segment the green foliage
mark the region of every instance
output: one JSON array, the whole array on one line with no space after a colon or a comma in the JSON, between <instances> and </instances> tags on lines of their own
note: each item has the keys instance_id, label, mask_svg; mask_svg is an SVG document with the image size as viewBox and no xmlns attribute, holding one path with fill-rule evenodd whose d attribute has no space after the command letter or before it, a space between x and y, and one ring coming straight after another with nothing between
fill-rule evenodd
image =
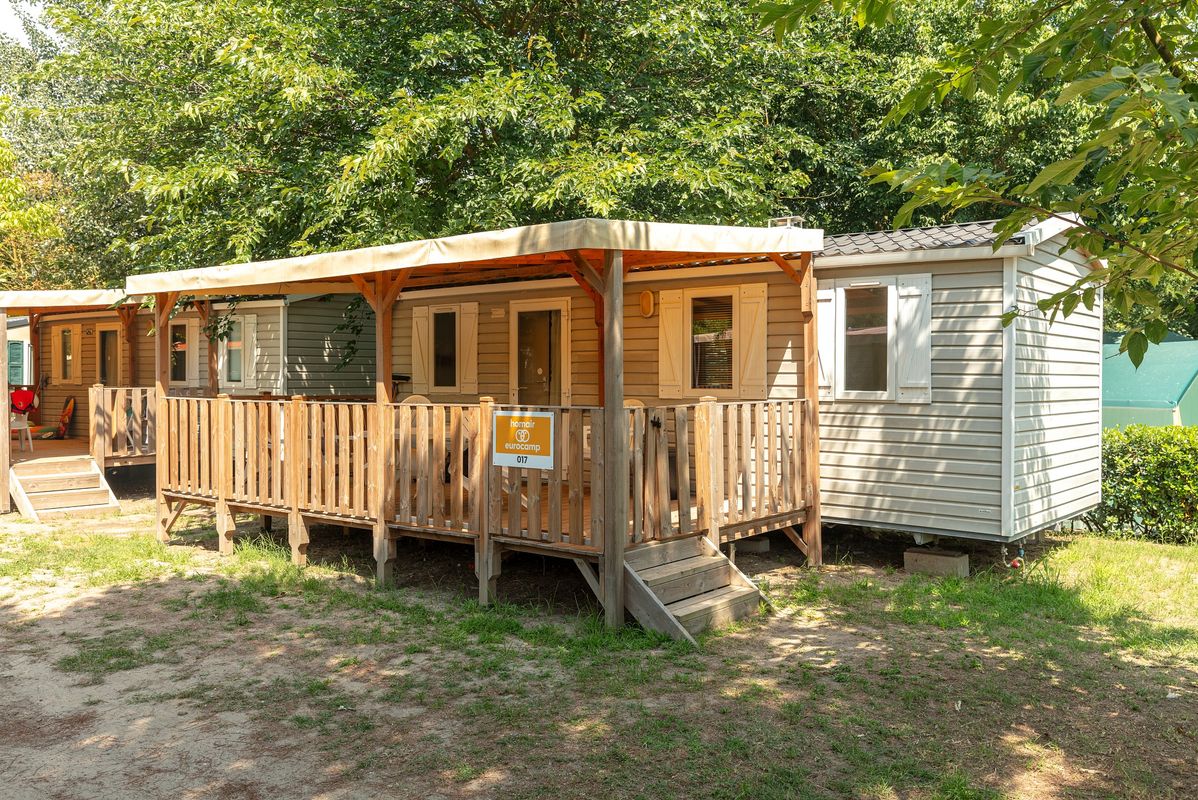
<instances>
[{"instance_id":1,"label":"green foliage","mask_svg":"<svg viewBox=\"0 0 1198 800\"><path fill-rule=\"evenodd\" d=\"M1198 426L1176 426L1156 427L1133 425L1124 429L1110 428L1103 431L1102 504L1086 518L1098 530L1110 534L1128 534L1167 542L1186 543L1198 542Z\"/></svg>"},{"instance_id":2,"label":"green foliage","mask_svg":"<svg viewBox=\"0 0 1198 800\"><path fill-rule=\"evenodd\" d=\"M980 160L1030 181L1038 164L1063 158L1076 134L1071 111L1028 94L945 103L889 128L880 124L885 114L941 52L943 39L957 39L973 26L974 12L952 0L931 0L885 29L860 30L829 14L801 22L792 41L776 42L740 0L706 2L565 0L446 4L429 0L377 0L366 3L146 0L51 0L43 5L54 33L14 56L0 87L20 113L5 126L24 162L52 173L60 180L67 262L79 265L62 282L118 282L127 273L276 257L583 216L758 224L775 215L800 214L811 224L841 231L889 226L902 201L861 175L869 164L906 157L923 161ZM919 221L936 222L946 215L927 208ZM976 205L964 215L990 216L994 208ZM1004 0L993 7L1012 12L1022 5Z\"/></svg>"},{"instance_id":3,"label":"green foliage","mask_svg":"<svg viewBox=\"0 0 1198 800\"><path fill-rule=\"evenodd\" d=\"M953 212L981 204L1007 209L998 231L1009 235L1034 220L1055 217L1077 221L1068 236L1071 245L1109 263L1054 296L1052 306L1066 315L1083 299L1092 304L1095 287L1104 287L1107 304L1130 325L1122 347L1138 365L1150 342L1160 342L1170 326L1193 325L1193 304L1161 303L1155 288L1171 273L1191 285L1198 280L1198 75L1193 70L1198 54L1198 8L1193 3L1145 2L1130 5L1116 0L1075 0L1066 3L1028 4L1003 14L980 9L972 32L952 44L890 111L887 119L896 123L955 98L989 97L1002 103L1027 92L1076 111L1083 120L1082 135L1060 157L1042 162L1031 179L988 161L948 158L935 162L904 161L897 169L884 162L871 169L876 181L910 195L895 221L902 225L918 208L937 207ZM859 25L890 24L913 12L914 4L895 0L833 0L832 11L853 16ZM781 36L791 32L826 5L816 0L760 4L761 17Z\"/></svg>"}]
</instances>

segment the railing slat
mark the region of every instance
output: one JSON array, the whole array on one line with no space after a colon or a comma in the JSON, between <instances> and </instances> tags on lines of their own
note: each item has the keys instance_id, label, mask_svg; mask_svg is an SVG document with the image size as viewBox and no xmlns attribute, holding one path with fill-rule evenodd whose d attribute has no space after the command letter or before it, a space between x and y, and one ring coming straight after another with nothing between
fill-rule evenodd
<instances>
[{"instance_id":1,"label":"railing slat","mask_svg":"<svg viewBox=\"0 0 1198 800\"><path fill-rule=\"evenodd\" d=\"M657 533L657 539L669 538L673 533L669 476L669 448L665 414L660 408L653 412L655 423L650 430L656 441L656 454L655 475L656 483L655 492L658 510L659 529Z\"/></svg>"},{"instance_id":2,"label":"railing slat","mask_svg":"<svg viewBox=\"0 0 1198 800\"><path fill-rule=\"evenodd\" d=\"M568 439L569 454L568 491L569 520L567 541L571 544L580 545L584 544L584 508L585 496L584 453L584 435L583 416L585 412L581 410L567 410L565 414L570 433Z\"/></svg>"},{"instance_id":3,"label":"railing slat","mask_svg":"<svg viewBox=\"0 0 1198 800\"><path fill-rule=\"evenodd\" d=\"M350 424L350 411L348 405L338 403L337 407L338 499L338 512L347 515L351 513L351 438L353 434Z\"/></svg>"},{"instance_id":4,"label":"railing slat","mask_svg":"<svg viewBox=\"0 0 1198 800\"><path fill-rule=\"evenodd\" d=\"M593 547L600 547L603 540L604 512L604 484L602 480L596 480L596 476L602 476L604 472L604 427L606 410L591 410L590 414L591 420L591 443L590 480L591 490L591 526L587 543Z\"/></svg>"},{"instance_id":5,"label":"railing slat","mask_svg":"<svg viewBox=\"0 0 1198 800\"><path fill-rule=\"evenodd\" d=\"M632 541L640 543L645 537L645 465L646 447L644 410L634 407L631 411L631 432L632 474L630 482L632 518Z\"/></svg>"},{"instance_id":6,"label":"railing slat","mask_svg":"<svg viewBox=\"0 0 1198 800\"><path fill-rule=\"evenodd\" d=\"M450 490L450 511L448 523L449 527L456 530L465 529L464 506L464 497L463 452L464 440L462 407L454 405L450 410L450 450L449 454Z\"/></svg>"},{"instance_id":7,"label":"railing slat","mask_svg":"<svg viewBox=\"0 0 1198 800\"><path fill-rule=\"evenodd\" d=\"M679 521L679 532L682 536L692 533L691 507L690 458L689 411L688 407L680 406L675 409L675 435L677 498Z\"/></svg>"},{"instance_id":8,"label":"railing slat","mask_svg":"<svg viewBox=\"0 0 1198 800\"><path fill-rule=\"evenodd\" d=\"M353 496L352 503L355 514L362 516L370 516L369 512L366 507L365 492L367 482L364 473L364 467L367 463L367 444L369 433L367 429L365 409L360 403L352 406L352 423L354 452L353 467L351 474L353 483ZM391 414L395 413L389 408L385 408L382 413Z\"/></svg>"},{"instance_id":9,"label":"railing slat","mask_svg":"<svg viewBox=\"0 0 1198 800\"><path fill-rule=\"evenodd\" d=\"M399 468L399 477L397 503L398 514L400 521L406 524L412 524L412 463L413 459L412 422L412 407L408 405L400 405L397 410L398 416L397 428L398 446L397 460Z\"/></svg>"},{"instance_id":10,"label":"railing slat","mask_svg":"<svg viewBox=\"0 0 1198 800\"><path fill-rule=\"evenodd\" d=\"M562 529L563 461L566 452L565 443L565 432L563 426L563 416L560 410L555 409L553 429L555 438L554 447L555 457L550 476L548 502L548 538L551 543L559 545L562 541Z\"/></svg>"},{"instance_id":11,"label":"railing slat","mask_svg":"<svg viewBox=\"0 0 1198 800\"><path fill-rule=\"evenodd\" d=\"M422 526L430 524L431 500L431 494L429 440L429 407L419 404L415 407L416 427L416 462L415 476L417 488L416 518L415 523Z\"/></svg>"}]
</instances>

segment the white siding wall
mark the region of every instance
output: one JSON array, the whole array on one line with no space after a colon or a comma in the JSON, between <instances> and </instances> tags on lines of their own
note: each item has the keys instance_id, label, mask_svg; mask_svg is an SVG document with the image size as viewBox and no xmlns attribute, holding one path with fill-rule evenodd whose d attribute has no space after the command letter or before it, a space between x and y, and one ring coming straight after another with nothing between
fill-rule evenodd
<instances>
[{"instance_id":1,"label":"white siding wall","mask_svg":"<svg viewBox=\"0 0 1198 800\"><path fill-rule=\"evenodd\" d=\"M287 308L287 385L289 393L319 396L342 395L373 396L375 371L374 315L369 306L363 302L359 313L362 329L356 341L357 350L352 360L338 370L346 346L353 336L350 332L335 330L344 321L346 308L354 299L355 295L333 295L292 302Z\"/></svg>"},{"instance_id":2,"label":"white siding wall","mask_svg":"<svg viewBox=\"0 0 1198 800\"><path fill-rule=\"evenodd\" d=\"M879 267L816 270L820 282L837 278L932 273L932 403L926 404L821 400L821 485L824 519L855 524L962 535L1001 536L1002 398L1002 261L998 259Z\"/></svg>"},{"instance_id":3,"label":"white siding wall","mask_svg":"<svg viewBox=\"0 0 1198 800\"><path fill-rule=\"evenodd\" d=\"M1016 280L1017 303L1024 312L1015 325L1016 367L1014 394L1014 497L1011 535L1025 535L1074 516L1096 505L1100 499L1101 449L1101 377L1102 313L1101 298L1092 312L1080 305L1072 315L1052 323L1036 309L1036 302L1068 287L1090 270L1080 254L1072 251L1058 255L1063 239L1052 239L1038 247L1034 256L1019 259Z\"/></svg>"}]
</instances>

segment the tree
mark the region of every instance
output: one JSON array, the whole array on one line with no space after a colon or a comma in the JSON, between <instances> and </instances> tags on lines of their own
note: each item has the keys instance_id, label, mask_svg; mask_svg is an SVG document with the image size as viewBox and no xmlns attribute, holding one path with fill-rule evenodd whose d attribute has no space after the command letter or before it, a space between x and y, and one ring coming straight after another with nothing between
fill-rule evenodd
<instances>
[{"instance_id":1,"label":"tree","mask_svg":"<svg viewBox=\"0 0 1198 800\"><path fill-rule=\"evenodd\" d=\"M1080 304L1092 307L1102 286L1109 307L1130 324L1121 346L1138 365L1151 342L1159 342L1180 318L1194 315L1192 303L1163 304L1156 289L1167 277L1191 287L1198 278L1198 170L1198 77L1193 73L1198 52L1198 4L1150 0L1063 0L1033 3L999 15L979 9L975 29L950 47L890 111L889 120L896 123L954 97L987 97L1003 102L1028 88L1084 115L1084 137L1063 156L1043 165L1030 181L991 164L949 159L930 164L877 165L874 179L910 195L896 221L900 224L916 210L932 206L954 211L985 203L1008 210L997 230L1010 235L1033 219L1056 216L1080 219L1068 241L1108 264L1044 303L1042 307L1067 315ZM779 35L792 33L814 14L849 14L862 26L888 25L910 13L912 5L900 0L801 0L759 3L758 10Z\"/></svg>"}]
</instances>

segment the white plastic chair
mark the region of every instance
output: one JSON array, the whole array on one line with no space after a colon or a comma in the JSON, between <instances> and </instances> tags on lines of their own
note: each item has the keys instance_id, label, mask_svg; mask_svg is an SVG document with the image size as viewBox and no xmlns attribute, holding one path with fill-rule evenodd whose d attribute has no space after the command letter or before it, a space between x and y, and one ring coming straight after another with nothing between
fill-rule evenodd
<instances>
[{"instance_id":1,"label":"white plastic chair","mask_svg":"<svg viewBox=\"0 0 1198 800\"><path fill-rule=\"evenodd\" d=\"M20 450L24 451L26 442L28 443L29 451L33 453L33 438L28 418L28 414L19 414L15 413L10 413L10 436L13 431L17 432Z\"/></svg>"}]
</instances>

